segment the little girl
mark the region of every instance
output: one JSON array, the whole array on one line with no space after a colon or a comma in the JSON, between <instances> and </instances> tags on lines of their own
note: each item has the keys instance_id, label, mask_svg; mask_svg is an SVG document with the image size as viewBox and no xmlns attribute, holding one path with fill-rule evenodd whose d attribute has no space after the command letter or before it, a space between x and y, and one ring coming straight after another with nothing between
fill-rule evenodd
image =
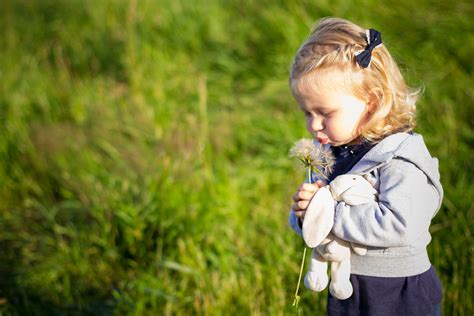
<instances>
[{"instance_id":1,"label":"little girl","mask_svg":"<svg viewBox=\"0 0 474 316\"><path fill-rule=\"evenodd\" d=\"M408 88L395 62L382 42L380 33L374 29L366 30L346 20L335 18L326 18L321 20L298 51L294 59L289 80L292 93L305 116L307 129L318 142L330 147L336 158L336 163L329 182L339 175L347 173L365 175L372 179L378 194L378 200L366 204L350 206L342 202L336 203L332 233L339 238L367 246L367 255L359 256L353 253L351 259L351 281L354 291L351 297L345 300L338 300L329 294L327 310L329 315L441 315L442 285L428 257L426 247L431 239L429 231L430 221L441 206L443 191L439 178L437 159L431 157L421 135L411 132L415 125L415 103L419 93ZM318 180L317 185L304 183L293 196L294 203L290 212L290 226L300 234L306 208L317 190L326 183Z\"/></svg>"}]
</instances>

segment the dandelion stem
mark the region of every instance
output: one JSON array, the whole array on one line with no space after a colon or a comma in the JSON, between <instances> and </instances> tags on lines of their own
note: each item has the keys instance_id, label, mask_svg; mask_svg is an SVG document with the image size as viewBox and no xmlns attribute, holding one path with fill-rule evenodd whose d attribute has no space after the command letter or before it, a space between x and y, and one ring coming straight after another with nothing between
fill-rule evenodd
<instances>
[{"instance_id":1,"label":"dandelion stem","mask_svg":"<svg viewBox=\"0 0 474 316\"><path fill-rule=\"evenodd\" d=\"M305 246L303 253L302 261L301 263L299 275L297 286L295 293L295 298L293 304L297 309L300 300L300 296L298 294L302 276L304 265L306 253L307 248Z\"/></svg>"},{"instance_id":2,"label":"dandelion stem","mask_svg":"<svg viewBox=\"0 0 474 316\"><path fill-rule=\"evenodd\" d=\"M306 252L307 248L305 246L304 248L302 260L300 267L300 269L297 286L295 293L295 298L293 304L297 309L298 307L300 297L298 294L300 285L305 262ZM308 167L307 168L307 177L308 183L312 183L312 167L310 166Z\"/></svg>"}]
</instances>

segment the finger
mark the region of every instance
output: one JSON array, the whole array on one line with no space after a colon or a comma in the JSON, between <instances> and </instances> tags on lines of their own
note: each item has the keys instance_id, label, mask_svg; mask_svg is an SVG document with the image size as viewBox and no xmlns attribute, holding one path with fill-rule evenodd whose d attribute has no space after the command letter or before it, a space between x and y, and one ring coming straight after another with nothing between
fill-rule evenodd
<instances>
[{"instance_id":1,"label":"finger","mask_svg":"<svg viewBox=\"0 0 474 316\"><path fill-rule=\"evenodd\" d=\"M308 183L303 183L300 187L300 191L304 191L315 192L320 188L316 186L316 185Z\"/></svg>"},{"instance_id":2,"label":"finger","mask_svg":"<svg viewBox=\"0 0 474 316\"><path fill-rule=\"evenodd\" d=\"M294 203L291 208L294 212L302 211L306 210L307 206L309 205L309 201L304 200L300 200L300 201Z\"/></svg>"},{"instance_id":3,"label":"finger","mask_svg":"<svg viewBox=\"0 0 474 316\"><path fill-rule=\"evenodd\" d=\"M305 200L301 200L296 203L298 208L301 210L306 210L307 206L308 208L309 202L310 201Z\"/></svg>"},{"instance_id":4,"label":"finger","mask_svg":"<svg viewBox=\"0 0 474 316\"><path fill-rule=\"evenodd\" d=\"M306 211L296 211L298 212L294 212L296 217L303 219L305 215Z\"/></svg>"},{"instance_id":5,"label":"finger","mask_svg":"<svg viewBox=\"0 0 474 316\"><path fill-rule=\"evenodd\" d=\"M298 201L294 201L297 202L300 200L304 200L308 201L312 199L315 193L313 192L304 191L300 191L298 195L299 198Z\"/></svg>"},{"instance_id":6,"label":"finger","mask_svg":"<svg viewBox=\"0 0 474 316\"><path fill-rule=\"evenodd\" d=\"M319 188L326 186L328 184L323 180L318 180L315 182L316 184Z\"/></svg>"},{"instance_id":7,"label":"finger","mask_svg":"<svg viewBox=\"0 0 474 316\"><path fill-rule=\"evenodd\" d=\"M301 200L310 200L314 196L314 192L304 191L298 191L296 195L295 193L296 200L295 198L294 201L297 202Z\"/></svg>"},{"instance_id":8,"label":"finger","mask_svg":"<svg viewBox=\"0 0 474 316\"><path fill-rule=\"evenodd\" d=\"M314 185L316 184L309 183L305 183L307 182L303 183L298 187L298 191L305 190L313 190L313 191L317 189L318 188Z\"/></svg>"}]
</instances>

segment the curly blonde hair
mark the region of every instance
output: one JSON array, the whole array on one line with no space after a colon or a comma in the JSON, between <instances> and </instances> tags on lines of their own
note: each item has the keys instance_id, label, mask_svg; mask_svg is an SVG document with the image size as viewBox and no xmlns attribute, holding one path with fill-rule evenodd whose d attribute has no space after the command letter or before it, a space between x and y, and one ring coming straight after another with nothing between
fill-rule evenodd
<instances>
[{"instance_id":1,"label":"curly blonde hair","mask_svg":"<svg viewBox=\"0 0 474 316\"><path fill-rule=\"evenodd\" d=\"M357 52L364 50L367 45L366 30L350 21L338 18L324 18L313 28L309 37L297 51L292 64L289 79L291 90L296 99L303 87L313 85L332 76L326 76L330 72L337 71L342 72L345 84L349 83L353 93L362 100L372 100L375 107L361 131L361 137L370 142L377 142L387 136L397 132L411 131L416 126L416 102L422 90L408 87L396 63L384 45L379 46L372 51L371 64L366 68L360 67L356 62L355 56Z\"/></svg>"}]
</instances>

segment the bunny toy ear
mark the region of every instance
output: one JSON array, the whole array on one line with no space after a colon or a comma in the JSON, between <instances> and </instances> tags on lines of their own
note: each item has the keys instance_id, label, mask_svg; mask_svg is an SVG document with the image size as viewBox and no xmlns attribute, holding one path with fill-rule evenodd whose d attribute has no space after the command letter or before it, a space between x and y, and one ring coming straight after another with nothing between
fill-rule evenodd
<instances>
[{"instance_id":1,"label":"bunny toy ear","mask_svg":"<svg viewBox=\"0 0 474 316\"><path fill-rule=\"evenodd\" d=\"M335 202L327 185L318 190L308 206L304 217L302 229L304 239L307 246L313 248L320 244L329 234L333 226L334 220L334 212Z\"/></svg>"}]
</instances>

